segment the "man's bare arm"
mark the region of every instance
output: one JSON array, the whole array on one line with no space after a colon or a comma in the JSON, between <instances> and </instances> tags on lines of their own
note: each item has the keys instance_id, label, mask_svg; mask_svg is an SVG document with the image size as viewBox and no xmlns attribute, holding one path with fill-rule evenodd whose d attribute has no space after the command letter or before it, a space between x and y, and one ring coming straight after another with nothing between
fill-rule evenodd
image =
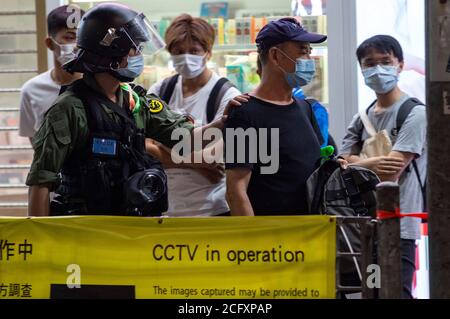
<instances>
[{"instance_id":1,"label":"man's bare arm","mask_svg":"<svg viewBox=\"0 0 450 319\"><path fill-rule=\"evenodd\" d=\"M226 170L226 176L227 190L226 195L227 201L230 207L232 217L233 216L254 216L254 212L249 198L247 194L248 185L252 174L251 170L244 168L236 168L238 169Z\"/></svg>"},{"instance_id":2,"label":"man's bare arm","mask_svg":"<svg viewBox=\"0 0 450 319\"><path fill-rule=\"evenodd\" d=\"M49 216L50 211L49 186L50 185L45 184L41 185L34 185L29 188L28 216Z\"/></svg>"},{"instance_id":3,"label":"man's bare arm","mask_svg":"<svg viewBox=\"0 0 450 319\"><path fill-rule=\"evenodd\" d=\"M414 158L414 154L409 153L397 152L392 152L387 156L383 156L366 159L362 159L358 156L352 155L342 155L348 161L350 165L357 165L371 170L375 172L379 177L383 181L397 181L399 177L406 168Z\"/></svg>"}]
</instances>

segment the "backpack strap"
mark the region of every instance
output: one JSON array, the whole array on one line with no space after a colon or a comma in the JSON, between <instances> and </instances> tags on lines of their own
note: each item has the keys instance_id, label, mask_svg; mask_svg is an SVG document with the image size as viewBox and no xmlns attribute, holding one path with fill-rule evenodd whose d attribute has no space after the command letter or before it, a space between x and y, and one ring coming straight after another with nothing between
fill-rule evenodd
<instances>
[{"instance_id":1,"label":"backpack strap","mask_svg":"<svg viewBox=\"0 0 450 319\"><path fill-rule=\"evenodd\" d=\"M366 114L368 115L370 111L374 106L375 108L375 106L377 102L377 100L375 100L375 101L370 104L370 105L366 110Z\"/></svg>"},{"instance_id":2,"label":"backpack strap","mask_svg":"<svg viewBox=\"0 0 450 319\"><path fill-rule=\"evenodd\" d=\"M319 212L321 204L323 201L325 186L330 177L334 172L335 170L340 168L340 164L334 160L329 160L322 164L322 165L319 169L318 173L316 186L314 190L314 195L311 204L311 212L314 213Z\"/></svg>"},{"instance_id":3,"label":"backpack strap","mask_svg":"<svg viewBox=\"0 0 450 319\"><path fill-rule=\"evenodd\" d=\"M165 79L164 79L161 86L159 94L159 97L168 105L175 89L175 87L178 81L180 75L178 74L177 74L173 76Z\"/></svg>"},{"instance_id":4,"label":"backpack strap","mask_svg":"<svg viewBox=\"0 0 450 319\"><path fill-rule=\"evenodd\" d=\"M415 98L410 98L402 104L397 114L396 124L396 128L395 128L392 133L395 137L396 136L398 135L404 123L413 109L417 106L421 105L425 105L421 101Z\"/></svg>"},{"instance_id":5,"label":"backpack strap","mask_svg":"<svg viewBox=\"0 0 450 319\"><path fill-rule=\"evenodd\" d=\"M423 202L423 207L426 212L427 209L427 205L426 186L426 177L423 184L422 182L416 160L413 160L412 163L413 168L421 189Z\"/></svg>"},{"instance_id":6,"label":"backpack strap","mask_svg":"<svg viewBox=\"0 0 450 319\"><path fill-rule=\"evenodd\" d=\"M410 98L401 105L397 115L396 123L396 127L392 131L393 136L398 136L403 125L413 109L417 106L425 104L416 98ZM414 159L411 164L420 186L422 194L424 207L427 207L426 202L427 202L426 195L426 178L423 184L422 182L416 160Z\"/></svg>"},{"instance_id":7,"label":"backpack strap","mask_svg":"<svg viewBox=\"0 0 450 319\"><path fill-rule=\"evenodd\" d=\"M348 197L350 202L350 206L355 212L359 216L365 216L369 213L366 207L365 208L365 203L361 195L361 191L358 186L353 177L353 172L351 168L343 170L341 175L346 188Z\"/></svg>"},{"instance_id":8,"label":"backpack strap","mask_svg":"<svg viewBox=\"0 0 450 319\"><path fill-rule=\"evenodd\" d=\"M319 126L316 119L313 111L312 104L313 103L317 102L318 101L312 99L308 99L302 100L296 99L297 103L304 109L306 110L308 118L318 139L320 145L324 144L324 140ZM305 103L306 103L306 107L302 107L305 105L301 105Z\"/></svg>"},{"instance_id":9,"label":"backpack strap","mask_svg":"<svg viewBox=\"0 0 450 319\"><path fill-rule=\"evenodd\" d=\"M207 116L207 124L211 123L214 119L220 106L220 104L225 94L230 88L235 87L227 78L220 78L214 86L209 96L207 103L207 110L206 108Z\"/></svg>"},{"instance_id":10,"label":"backpack strap","mask_svg":"<svg viewBox=\"0 0 450 319\"><path fill-rule=\"evenodd\" d=\"M68 85L62 85L60 88L58 96L61 95L67 91L67 89L72 85L70 84Z\"/></svg>"}]
</instances>

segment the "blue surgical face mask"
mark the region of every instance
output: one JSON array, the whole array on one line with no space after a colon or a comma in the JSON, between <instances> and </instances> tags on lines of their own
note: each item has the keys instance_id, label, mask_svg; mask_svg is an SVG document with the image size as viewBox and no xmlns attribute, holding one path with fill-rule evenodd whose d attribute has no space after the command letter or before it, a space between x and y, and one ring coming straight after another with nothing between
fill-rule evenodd
<instances>
[{"instance_id":1,"label":"blue surgical face mask","mask_svg":"<svg viewBox=\"0 0 450 319\"><path fill-rule=\"evenodd\" d=\"M399 79L398 70L397 66L389 66L376 65L378 66L367 68L362 70L366 85L374 91L379 94L386 94L392 91L397 85Z\"/></svg>"},{"instance_id":2,"label":"blue surgical face mask","mask_svg":"<svg viewBox=\"0 0 450 319\"><path fill-rule=\"evenodd\" d=\"M132 81L141 75L144 69L144 59L143 55L136 55L138 56L128 57L128 64L126 68L123 68L115 70L115 72L118 76L117 78L121 81L127 82L131 82Z\"/></svg>"},{"instance_id":3,"label":"blue surgical face mask","mask_svg":"<svg viewBox=\"0 0 450 319\"><path fill-rule=\"evenodd\" d=\"M281 52L290 60L295 63L295 72L291 73L286 71L280 67L280 68L285 74L285 78L289 86L294 89L308 85L314 77L316 70L315 61L312 59L298 59L295 61L292 59L285 53L282 50L278 49Z\"/></svg>"}]
</instances>

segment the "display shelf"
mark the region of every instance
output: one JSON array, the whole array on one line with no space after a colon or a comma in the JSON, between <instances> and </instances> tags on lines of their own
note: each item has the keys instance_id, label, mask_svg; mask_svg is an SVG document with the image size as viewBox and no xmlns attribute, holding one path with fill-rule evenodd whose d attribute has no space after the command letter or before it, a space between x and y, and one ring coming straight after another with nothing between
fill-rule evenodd
<instances>
[{"instance_id":1,"label":"display shelf","mask_svg":"<svg viewBox=\"0 0 450 319\"><path fill-rule=\"evenodd\" d=\"M257 48L256 44L226 44L224 45L215 45L213 48L213 52L230 51L255 51L258 49Z\"/></svg>"},{"instance_id":2,"label":"display shelf","mask_svg":"<svg viewBox=\"0 0 450 319\"><path fill-rule=\"evenodd\" d=\"M216 45L212 48L214 52L229 51L252 51L252 50L256 51L258 49L257 48L256 44L227 44L223 45ZM326 42L323 44L311 44L312 49L327 49L327 47Z\"/></svg>"},{"instance_id":3,"label":"display shelf","mask_svg":"<svg viewBox=\"0 0 450 319\"><path fill-rule=\"evenodd\" d=\"M212 56L207 66L220 75L229 79L242 91L248 92L260 83L257 73L257 47L254 43L258 33L266 23L292 14L296 15L308 31L316 33L326 34L328 21L326 13L326 2L317 0L312 8L308 8L308 2L298 1L295 10L287 5L274 5L268 0L248 0L240 1L228 0L230 11L223 17L214 16L204 17L213 27L216 33L216 42L212 50ZM328 101L328 42L318 44L311 44L312 50L311 57L315 60L317 73L312 83L303 88L306 95L316 98L327 105ZM174 73L170 60L170 55L166 50L146 59L144 73L135 81L147 88ZM138 8L146 13L155 28L163 39L167 29L174 18L182 13L173 10L170 4L176 0L165 0L158 3L157 9L146 5ZM183 12L190 12L195 14L197 4L199 10L201 2L186 5ZM122 0L121 2L132 6L138 3L133 0Z\"/></svg>"}]
</instances>

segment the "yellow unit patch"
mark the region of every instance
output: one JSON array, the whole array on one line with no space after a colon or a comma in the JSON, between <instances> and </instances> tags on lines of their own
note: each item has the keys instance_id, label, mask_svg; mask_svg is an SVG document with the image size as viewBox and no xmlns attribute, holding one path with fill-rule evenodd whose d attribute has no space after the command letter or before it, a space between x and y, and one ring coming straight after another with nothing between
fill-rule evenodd
<instances>
[{"instance_id":1,"label":"yellow unit patch","mask_svg":"<svg viewBox=\"0 0 450 319\"><path fill-rule=\"evenodd\" d=\"M148 101L148 107L151 113L158 113L162 111L164 106L163 103L158 100L154 99L152 99Z\"/></svg>"}]
</instances>

